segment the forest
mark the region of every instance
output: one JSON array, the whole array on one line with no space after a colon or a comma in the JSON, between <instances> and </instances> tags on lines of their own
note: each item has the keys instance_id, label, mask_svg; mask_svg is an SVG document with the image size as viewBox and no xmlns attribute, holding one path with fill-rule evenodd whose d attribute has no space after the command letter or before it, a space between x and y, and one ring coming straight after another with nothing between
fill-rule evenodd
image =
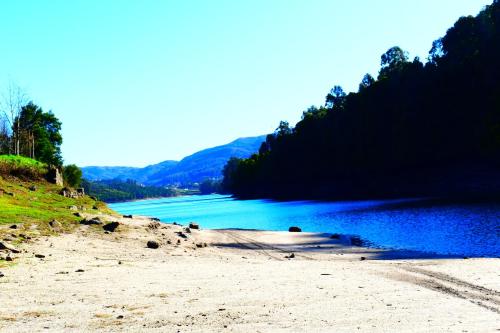
<instances>
[{"instance_id":1,"label":"forest","mask_svg":"<svg viewBox=\"0 0 500 333\"><path fill-rule=\"evenodd\" d=\"M496 0L475 16L461 17L442 37L433 42L426 62L418 58L410 59L407 53L396 45L381 56L381 65L377 78L367 74L362 78L358 91L346 94L340 86L336 86L327 94L324 106L313 106L303 112L302 119L293 128L286 122L281 122L275 132L267 136L258 153L247 159L232 158L224 167L223 190L241 198L262 197L289 198L345 198L445 195L463 192L498 192L500 187L499 173L500 127L500 1Z\"/></svg>"},{"instance_id":2,"label":"forest","mask_svg":"<svg viewBox=\"0 0 500 333\"><path fill-rule=\"evenodd\" d=\"M149 198L168 197L179 195L179 193L176 189L170 188L149 186L145 186L136 182L135 180L128 180L124 181L119 179L95 181L89 181L83 178L82 182L82 186L88 194L96 197L100 200L106 202L118 202L143 199Z\"/></svg>"}]
</instances>

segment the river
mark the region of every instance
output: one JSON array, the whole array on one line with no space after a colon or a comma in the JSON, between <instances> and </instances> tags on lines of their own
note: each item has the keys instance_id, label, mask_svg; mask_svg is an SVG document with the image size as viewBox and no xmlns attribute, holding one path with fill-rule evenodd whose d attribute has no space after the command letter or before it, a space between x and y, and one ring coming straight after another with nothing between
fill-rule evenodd
<instances>
[{"instance_id":1,"label":"river","mask_svg":"<svg viewBox=\"0 0 500 333\"><path fill-rule=\"evenodd\" d=\"M447 255L478 257L500 257L500 203L470 204L436 203L416 200L395 200L332 202L306 201L236 200L228 196L218 195L205 195L157 199L110 204L111 208L123 214L145 215L159 218L164 222L174 222L186 224L195 220L204 229L222 229L229 228L285 231L291 226L299 226L304 232L323 232L356 235L374 247L411 250Z\"/></svg>"}]
</instances>

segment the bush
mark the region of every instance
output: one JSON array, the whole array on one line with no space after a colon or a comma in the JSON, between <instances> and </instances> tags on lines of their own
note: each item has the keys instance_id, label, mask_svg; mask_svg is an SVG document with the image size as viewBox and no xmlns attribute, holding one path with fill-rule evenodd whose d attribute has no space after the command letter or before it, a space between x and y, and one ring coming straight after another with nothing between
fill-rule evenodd
<instances>
[{"instance_id":1,"label":"bush","mask_svg":"<svg viewBox=\"0 0 500 333\"><path fill-rule=\"evenodd\" d=\"M81 169L77 166L73 164L69 165L68 165L63 168L63 175L64 181L68 186L73 187L79 187L81 183L82 179L82 173Z\"/></svg>"}]
</instances>

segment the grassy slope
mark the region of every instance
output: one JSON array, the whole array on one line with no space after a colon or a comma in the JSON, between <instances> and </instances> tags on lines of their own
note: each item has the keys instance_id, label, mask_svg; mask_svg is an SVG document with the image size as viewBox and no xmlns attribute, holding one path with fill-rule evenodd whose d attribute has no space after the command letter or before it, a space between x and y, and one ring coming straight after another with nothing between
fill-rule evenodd
<instances>
[{"instance_id":1,"label":"grassy slope","mask_svg":"<svg viewBox=\"0 0 500 333\"><path fill-rule=\"evenodd\" d=\"M32 237L70 231L77 226L81 218L74 216L75 211L69 210L70 206L76 206L81 210L97 213L96 207L100 212L113 213L102 203L94 200L87 196L77 199L66 198L59 194L61 188L44 180L43 176L46 171L45 165L31 159L14 156L2 155L0 159L0 188L4 193L0 195L0 241L5 235L22 234ZM54 228L49 226L49 221L57 220L61 226ZM11 224L20 224L19 229L8 229ZM33 185L37 187L34 192L29 189Z\"/></svg>"}]
</instances>

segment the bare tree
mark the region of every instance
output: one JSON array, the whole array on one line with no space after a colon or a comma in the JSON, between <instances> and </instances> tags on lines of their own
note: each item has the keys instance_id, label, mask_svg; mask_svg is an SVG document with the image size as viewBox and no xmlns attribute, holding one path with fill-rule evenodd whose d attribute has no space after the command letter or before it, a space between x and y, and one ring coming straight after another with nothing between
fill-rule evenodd
<instances>
[{"instance_id":1,"label":"bare tree","mask_svg":"<svg viewBox=\"0 0 500 333\"><path fill-rule=\"evenodd\" d=\"M10 143L10 139L9 130L6 119L2 116L0 116L0 154L6 154L10 153L11 146Z\"/></svg>"},{"instance_id":2,"label":"bare tree","mask_svg":"<svg viewBox=\"0 0 500 333\"><path fill-rule=\"evenodd\" d=\"M2 99L0 102L0 113L1 115L10 127L12 132L12 146L11 148L14 154L19 155L20 153L20 141L21 133L20 122L15 120L20 118L21 111L23 106L27 104L28 98L24 91L17 85L11 82L10 82L6 92L2 97Z\"/></svg>"}]
</instances>

